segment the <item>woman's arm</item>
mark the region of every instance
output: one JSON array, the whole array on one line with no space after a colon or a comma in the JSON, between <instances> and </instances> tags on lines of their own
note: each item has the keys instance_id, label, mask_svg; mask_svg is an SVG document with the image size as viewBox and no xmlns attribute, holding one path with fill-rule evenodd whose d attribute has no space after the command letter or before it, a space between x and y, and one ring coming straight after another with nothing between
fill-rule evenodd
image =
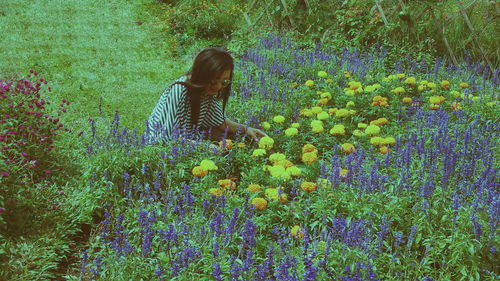
<instances>
[{"instance_id":1,"label":"woman's arm","mask_svg":"<svg viewBox=\"0 0 500 281\"><path fill-rule=\"evenodd\" d=\"M227 118L226 118L225 122L219 126L219 129L224 130L227 128L230 133L235 133L239 130L243 131L243 132L249 136L254 140L258 142L260 138L260 137L267 136L265 133L258 129L249 127L233 121Z\"/></svg>"}]
</instances>

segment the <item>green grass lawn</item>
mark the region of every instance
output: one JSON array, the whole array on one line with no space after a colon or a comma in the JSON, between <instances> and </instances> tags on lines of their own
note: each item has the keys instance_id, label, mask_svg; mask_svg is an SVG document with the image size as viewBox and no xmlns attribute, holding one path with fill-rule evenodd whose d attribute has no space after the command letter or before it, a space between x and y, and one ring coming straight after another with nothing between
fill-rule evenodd
<instances>
[{"instance_id":1,"label":"green grass lawn","mask_svg":"<svg viewBox=\"0 0 500 281\"><path fill-rule=\"evenodd\" d=\"M160 21L161 8L155 0L126 1L122 0L99 1L91 0L87 1L71 0L64 1L44 0L36 1L8 0L0 5L0 28L3 32L0 47L0 79L15 78L28 73L31 68L42 73L53 89L51 100L57 101L63 97L73 102L68 117L71 126L76 129L86 128L87 118L99 116L98 104L102 96L103 117L107 119L113 115L116 109L120 113L122 124L130 128L144 129L144 121L149 115L161 92L167 84L189 68L190 60L172 56L174 39L162 32Z\"/></svg>"}]
</instances>

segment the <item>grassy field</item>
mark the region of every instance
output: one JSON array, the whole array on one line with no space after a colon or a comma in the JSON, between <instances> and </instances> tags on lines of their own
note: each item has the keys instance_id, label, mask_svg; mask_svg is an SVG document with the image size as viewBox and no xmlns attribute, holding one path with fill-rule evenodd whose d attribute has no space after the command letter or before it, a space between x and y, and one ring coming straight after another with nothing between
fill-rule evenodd
<instances>
[{"instance_id":1,"label":"grassy field","mask_svg":"<svg viewBox=\"0 0 500 281\"><path fill-rule=\"evenodd\" d=\"M161 31L162 27L158 16L161 12L158 4L151 0L131 1L62 1L44 0L32 2L6 0L0 7L0 27L3 31L2 36L0 67L0 77L4 78L15 77L28 72L31 68L42 73L52 86L54 99L66 98L74 103L71 109L72 126L85 126L87 117L98 116L99 101L102 96L102 108L104 117L114 116L115 109L121 113L123 123L129 127L143 128L143 122L148 116L161 92L169 81L186 71L191 63L190 59L172 55L174 41Z\"/></svg>"}]
</instances>

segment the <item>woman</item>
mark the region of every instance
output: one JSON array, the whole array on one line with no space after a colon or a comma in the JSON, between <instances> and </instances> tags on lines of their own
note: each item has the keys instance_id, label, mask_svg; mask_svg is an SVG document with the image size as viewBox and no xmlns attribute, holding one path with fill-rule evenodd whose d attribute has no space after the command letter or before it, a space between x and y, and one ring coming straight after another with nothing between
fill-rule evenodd
<instances>
[{"instance_id":1,"label":"woman","mask_svg":"<svg viewBox=\"0 0 500 281\"><path fill-rule=\"evenodd\" d=\"M258 141L261 136L268 136L260 130L242 125L227 118L225 114L225 109L230 93L234 67L233 59L228 52L220 48L206 48L196 56L191 69L186 75L178 79L164 91L148 120L146 131L149 141L153 143L174 138L180 134L192 139L201 138L219 141L225 136L229 138L239 131L243 132L254 141Z\"/></svg>"}]
</instances>

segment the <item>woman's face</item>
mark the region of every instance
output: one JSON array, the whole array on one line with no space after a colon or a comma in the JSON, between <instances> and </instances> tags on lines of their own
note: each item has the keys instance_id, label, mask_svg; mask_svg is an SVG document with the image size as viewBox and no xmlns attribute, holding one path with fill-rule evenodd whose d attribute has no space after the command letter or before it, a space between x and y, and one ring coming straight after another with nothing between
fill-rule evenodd
<instances>
[{"instance_id":1,"label":"woman's face","mask_svg":"<svg viewBox=\"0 0 500 281\"><path fill-rule=\"evenodd\" d=\"M218 77L214 80L212 80L210 84L205 88L205 94L211 96L217 94L221 89L229 85L230 81L231 74L231 70L226 70Z\"/></svg>"}]
</instances>

